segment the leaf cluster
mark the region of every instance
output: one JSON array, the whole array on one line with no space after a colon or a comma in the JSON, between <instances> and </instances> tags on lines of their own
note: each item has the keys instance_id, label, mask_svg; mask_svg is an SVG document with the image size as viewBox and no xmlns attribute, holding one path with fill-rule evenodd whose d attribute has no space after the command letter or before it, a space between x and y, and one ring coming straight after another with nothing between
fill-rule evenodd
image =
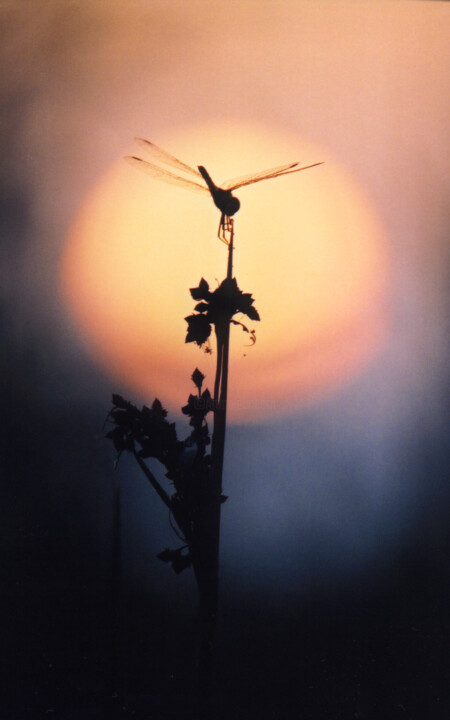
<instances>
[{"instance_id":1,"label":"leaf cluster","mask_svg":"<svg viewBox=\"0 0 450 720\"><path fill-rule=\"evenodd\" d=\"M210 411L214 410L214 401L208 389L202 390L202 385L204 376L197 368L192 375L192 380L197 387L198 393L197 395L190 394L186 405L182 407L182 412L190 418L189 424L193 427L191 438L202 445L209 444L209 434L208 427L206 423L206 416Z\"/></svg>"},{"instance_id":2,"label":"leaf cluster","mask_svg":"<svg viewBox=\"0 0 450 720\"><path fill-rule=\"evenodd\" d=\"M140 458L147 458L152 457L160 461L167 469L166 476L175 480L177 466L182 443L178 441L175 427L175 423L169 423L166 419L167 413L159 400L155 399L151 407L143 406L141 410L117 394L113 394L112 399L113 407L109 413L107 420L113 423L115 427L105 436L112 440L119 459L123 451L135 452Z\"/></svg>"},{"instance_id":3,"label":"leaf cluster","mask_svg":"<svg viewBox=\"0 0 450 720\"><path fill-rule=\"evenodd\" d=\"M254 331L249 331L243 323L231 320L236 313L247 315L250 320L259 321L260 317L257 311L253 306L254 300L251 294L242 292L239 288L235 278L226 278L214 291L210 291L208 282L202 277L198 287L190 289L191 297L198 302L194 309L195 313L185 317L188 327L185 343L194 342L201 346L206 342L211 333L213 324L217 327L230 322L241 325L244 330L254 336Z\"/></svg>"},{"instance_id":4,"label":"leaf cluster","mask_svg":"<svg viewBox=\"0 0 450 720\"><path fill-rule=\"evenodd\" d=\"M151 483L170 510L181 532L177 534L189 544L177 550L165 550L157 556L162 560L170 563L177 574L191 563L190 554L182 554L182 550L190 545L195 533L202 502L208 484L211 459L206 450L210 442L209 431L205 416L213 409L213 403L209 389L202 390L204 376L197 368L192 375L192 380L197 389L197 395L190 394L186 405L182 408L182 412L189 417L192 430L189 436L183 440L178 440L175 424L167 421L167 412L157 398L150 407L145 405L140 409L117 394L113 394L112 399L113 406L106 419L114 426L105 436L112 441L117 452L116 464L124 451L134 454ZM166 467L165 476L173 483L174 491L170 498L143 461L149 458L155 458Z\"/></svg>"}]
</instances>

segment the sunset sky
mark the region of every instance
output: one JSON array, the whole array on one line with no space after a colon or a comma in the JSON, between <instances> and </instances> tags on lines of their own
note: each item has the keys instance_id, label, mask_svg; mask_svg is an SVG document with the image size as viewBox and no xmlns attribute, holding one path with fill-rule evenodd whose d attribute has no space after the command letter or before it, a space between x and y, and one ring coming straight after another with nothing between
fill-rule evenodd
<instances>
[{"instance_id":1,"label":"sunset sky","mask_svg":"<svg viewBox=\"0 0 450 720\"><path fill-rule=\"evenodd\" d=\"M449 495L443 484L448 468L448 344L449 135L450 7L445 2L275 2L237 1L151 2L74 3L2 4L1 126L3 218L1 278L5 392L9 421L5 435L7 466L23 480L17 501L7 500L9 522L41 527L31 498L36 498L50 536L68 544L80 535L79 558L90 544L106 553L114 455L102 440L101 425L115 391L142 405L157 395L177 420L190 388L189 375L197 365L212 383L214 359L184 343L185 317L193 310L188 290L204 276L212 286L226 274L226 247L216 239L219 214L211 201L139 174L121 159L140 152L132 138L146 137L193 166L204 164L217 182L290 162L325 162L320 167L237 191L235 275L242 290L252 292L261 315L255 347L246 347L246 336L234 328L224 486L230 498L223 512L222 547L224 581L272 592L276 584L287 596L302 597L319 588L381 577L391 554L416 541L425 526L441 527ZM124 483L125 550L129 576L164 595L173 584L153 555L172 539L166 516L135 470L125 462L118 472ZM15 429L27 437L27 423L39 429L27 453L13 460ZM75 505L84 519L68 530L62 518ZM51 540L39 538L42 556Z\"/></svg>"}]
</instances>

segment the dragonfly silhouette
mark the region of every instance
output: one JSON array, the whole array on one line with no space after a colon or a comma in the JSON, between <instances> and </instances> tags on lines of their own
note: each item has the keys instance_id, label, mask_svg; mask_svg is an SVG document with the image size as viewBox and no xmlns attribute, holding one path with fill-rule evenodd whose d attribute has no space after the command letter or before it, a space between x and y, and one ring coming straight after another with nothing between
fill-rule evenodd
<instances>
[{"instance_id":1,"label":"dragonfly silhouette","mask_svg":"<svg viewBox=\"0 0 450 720\"><path fill-rule=\"evenodd\" d=\"M233 179L218 186L214 183L206 169L200 165L197 171L149 141L141 138L136 138L136 142L152 156L153 160L188 175L189 179L170 171L165 168L147 161L135 156L129 156L125 158L129 163L139 168L154 178L167 183L177 185L195 191L210 193L215 204L221 213L218 237L226 243L226 232L231 230L232 224L231 218L240 209L240 201L231 193L236 189L268 179L294 173L317 166L324 163L320 162L298 168L298 162L285 165Z\"/></svg>"}]
</instances>

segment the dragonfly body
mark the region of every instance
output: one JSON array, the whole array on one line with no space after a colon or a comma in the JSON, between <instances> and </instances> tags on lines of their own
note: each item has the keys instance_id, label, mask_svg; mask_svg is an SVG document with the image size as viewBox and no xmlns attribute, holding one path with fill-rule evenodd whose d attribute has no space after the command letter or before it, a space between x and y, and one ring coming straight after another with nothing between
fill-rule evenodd
<instances>
[{"instance_id":1,"label":"dragonfly body","mask_svg":"<svg viewBox=\"0 0 450 720\"><path fill-rule=\"evenodd\" d=\"M231 217L240 209L240 201L232 195L231 190L225 190L215 185L206 169L202 166L198 166L199 171L206 183L216 206L222 212L222 223L225 217Z\"/></svg>"},{"instance_id":2,"label":"dragonfly body","mask_svg":"<svg viewBox=\"0 0 450 720\"><path fill-rule=\"evenodd\" d=\"M187 165L149 141L140 138L136 138L137 143L150 154L153 160L159 164L148 162L136 156L129 156L125 158L129 163L139 168L154 178L170 184L174 184L195 191L210 193L214 203L221 213L218 237L226 242L225 233L230 229L232 221L230 219L240 209L240 201L232 194L233 190L264 180L289 174L320 165L321 162L298 168L299 163L293 163L250 175L226 182L219 186L214 183L204 166L199 165L197 170ZM164 165L169 166L176 169L177 173L167 170Z\"/></svg>"}]
</instances>

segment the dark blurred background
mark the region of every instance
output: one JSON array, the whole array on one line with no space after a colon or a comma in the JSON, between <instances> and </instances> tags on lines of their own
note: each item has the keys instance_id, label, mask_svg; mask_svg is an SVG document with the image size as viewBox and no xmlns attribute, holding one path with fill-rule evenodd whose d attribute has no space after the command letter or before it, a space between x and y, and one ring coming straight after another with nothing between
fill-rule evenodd
<instances>
[{"instance_id":1,"label":"dark blurred background","mask_svg":"<svg viewBox=\"0 0 450 720\"><path fill-rule=\"evenodd\" d=\"M317 142L329 141L363 181L387 228L393 262L392 333L374 362L336 392L298 413L271 423L229 426L225 472L226 502L222 530L221 611L217 664L218 686L210 718L413 718L432 720L449 716L445 693L448 682L449 499L448 244L448 104L443 93L449 57L442 28L449 11L445 3L377 4L378 10L345 3L328 3L314 11L309 3L267 5L261 15L252 3L235 4L236 15L225 40L223 8L211 2L196 5L197 15L177 4L79 4L1 5L3 61L0 137L1 269L1 516L2 720L35 718L188 717L196 628L196 587L188 570L178 577L154 556L175 541L165 510L130 459L124 457L114 473L114 455L102 429L113 390L140 402L95 364L60 299L56 275L68 225L88 188L143 125L177 124L195 105L195 95L187 108L169 91L164 105L158 77L181 78L192 64L205 84L197 53L199 42L219 81L225 60L236 70L247 57L247 73L265 77L259 104L247 97L244 82L231 79L234 100L228 110L235 120L264 110L269 121L297 125ZM285 66L262 59L258 47L279 48L290 25L311 38L298 49L300 66L320 75L322 84L309 86L301 74L283 77ZM277 116L288 85L292 98L308 97L314 108L305 116ZM114 501L120 491L120 579L114 572ZM343 79L332 71L342 52L346 70L364 46L364 65ZM378 131L349 104L351 96L384 118ZM221 112L220 86L211 101L210 115ZM333 116L316 125L331 103ZM393 146L398 154L395 163L388 158ZM297 53L298 36L288 40Z\"/></svg>"}]
</instances>

